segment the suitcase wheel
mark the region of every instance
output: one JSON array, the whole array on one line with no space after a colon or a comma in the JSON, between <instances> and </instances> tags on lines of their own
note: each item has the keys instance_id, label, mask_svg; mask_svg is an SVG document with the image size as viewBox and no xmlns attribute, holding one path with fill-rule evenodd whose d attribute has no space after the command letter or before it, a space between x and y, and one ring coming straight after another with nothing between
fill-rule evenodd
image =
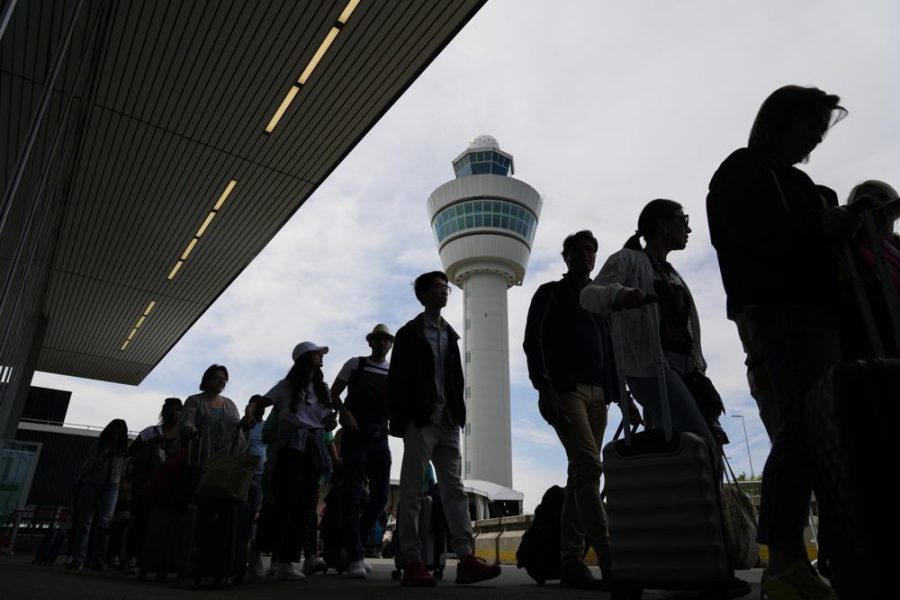
<instances>
[{"instance_id":1,"label":"suitcase wheel","mask_svg":"<svg viewBox=\"0 0 900 600\"><path fill-rule=\"evenodd\" d=\"M395 569L391 572L391 576L392 580L397 581L401 579L402 575L402 571L399 569Z\"/></svg>"},{"instance_id":2,"label":"suitcase wheel","mask_svg":"<svg viewBox=\"0 0 900 600\"><path fill-rule=\"evenodd\" d=\"M441 580L443 579L443 575L444 573L442 568L438 568L440 569L435 569L433 572L433 577L437 580Z\"/></svg>"},{"instance_id":3,"label":"suitcase wheel","mask_svg":"<svg viewBox=\"0 0 900 600\"><path fill-rule=\"evenodd\" d=\"M541 578L540 579L536 579L536 582L538 586L542 586L545 585L546 581L545 579Z\"/></svg>"}]
</instances>

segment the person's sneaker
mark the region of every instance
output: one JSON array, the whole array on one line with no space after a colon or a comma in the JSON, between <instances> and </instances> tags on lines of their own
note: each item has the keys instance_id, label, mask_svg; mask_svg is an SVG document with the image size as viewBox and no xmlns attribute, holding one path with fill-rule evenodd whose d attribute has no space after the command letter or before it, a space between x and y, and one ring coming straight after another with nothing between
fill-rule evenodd
<instances>
[{"instance_id":1,"label":"person's sneaker","mask_svg":"<svg viewBox=\"0 0 900 600\"><path fill-rule=\"evenodd\" d=\"M257 549L250 552L249 561L248 572L251 577L257 579L262 579L266 577L266 572L260 552Z\"/></svg>"},{"instance_id":2,"label":"person's sneaker","mask_svg":"<svg viewBox=\"0 0 900 600\"><path fill-rule=\"evenodd\" d=\"M724 598L731 599L740 598L752 592L752 589L749 583L736 577L733 577L728 583L724 593Z\"/></svg>"},{"instance_id":3,"label":"person's sneaker","mask_svg":"<svg viewBox=\"0 0 900 600\"><path fill-rule=\"evenodd\" d=\"M501 567L496 564L489 564L484 560L471 554L460 558L457 569L456 584L470 584L488 580L498 577L501 572Z\"/></svg>"},{"instance_id":4,"label":"person's sneaker","mask_svg":"<svg viewBox=\"0 0 900 600\"><path fill-rule=\"evenodd\" d=\"M817 576L812 573L805 561L799 561L777 575L770 575L768 571L764 571L761 584L761 600L838 600L836 593Z\"/></svg>"},{"instance_id":5,"label":"person's sneaker","mask_svg":"<svg viewBox=\"0 0 900 600\"><path fill-rule=\"evenodd\" d=\"M370 573L372 571L372 567L368 560L365 558L362 559L363 566L366 572L366 573Z\"/></svg>"},{"instance_id":6,"label":"person's sneaker","mask_svg":"<svg viewBox=\"0 0 900 600\"><path fill-rule=\"evenodd\" d=\"M401 584L405 586L420 587L436 587L437 581L428 570L422 562L418 561L410 561L403 571L403 575L401 579Z\"/></svg>"},{"instance_id":7,"label":"person's sneaker","mask_svg":"<svg viewBox=\"0 0 900 600\"><path fill-rule=\"evenodd\" d=\"M309 556L304 560L303 567L303 573L306 575L312 575L320 572L325 573L328 569L327 563L320 556Z\"/></svg>"},{"instance_id":8,"label":"person's sneaker","mask_svg":"<svg viewBox=\"0 0 900 600\"><path fill-rule=\"evenodd\" d=\"M275 575L276 579L287 581L297 581L305 579L305 575L292 563L279 563Z\"/></svg>"},{"instance_id":9,"label":"person's sneaker","mask_svg":"<svg viewBox=\"0 0 900 600\"><path fill-rule=\"evenodd\" d=\"M601 589L608 586L608 582L595 578L588 567L583 562L577 561L563 563L561 570L561 585L566 588L583 590L590 589Z\"/></svg>"},{"instance_id":10,"label":"person's sneaker","mask_svg":"<svg viewBox=\"0 0 900 600\"><path fill-rule=\"evenodd\" d=\"M362 579L366 578L367 574L364 563L363 558L358 560L350 561L348 566L347 575L349 578L358 579Z\"/></svg>"}]
</instances>

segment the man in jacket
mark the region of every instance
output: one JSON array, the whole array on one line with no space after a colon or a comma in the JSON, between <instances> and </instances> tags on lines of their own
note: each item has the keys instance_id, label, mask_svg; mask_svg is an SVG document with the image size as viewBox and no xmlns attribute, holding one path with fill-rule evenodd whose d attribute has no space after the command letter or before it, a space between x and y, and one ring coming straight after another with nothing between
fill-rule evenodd
<instances>
[{"instance_id":1,"label":"man in jacket","mask_svg":"<svg viewBox=\"0 0 900 600\"><path fill-rule=\"evenodd\" d=\"M458 346L459 336L440 315L450 293L449 281L442 271L421 274L414 282L415 295L424 308L423 312L400 328L396 335L392 359L388 374L388 402L391 434L403 438L404 450L401 469L398 524L400 553L406 564L401 581L403 585L429 587L438 583L423 563L418 528L418 517L424 497L426 467L431 460L437 473L441 501L452 537L452 544L459 559L456 584L469 584L493 578L500 574L500 566L489 564L473 555L474 541L467 500L461 478L460 428L465 425L466 409L463 399L463 374Z\"/></svg>"},{"instance_id":2,"label":"man in jacket","mask_svg":"<svg viewBox=\"0 0 900 600\"><path fill-rule=\"evenodd\" d=\"M544 419L555 429L568 457L568 476L561 520L561 546L562 586L574 588L592 588L601 586L584 563L585 534L596 552L604 581L609 577L609 538L606 515L600 496L601 459L600 452L607 421L607 404L616 399L617 389L608 321L600 315L586 311L579 302L580 291L590 282L590 274L594 267L598 243L591 231L583 230L569 236L564 240L562 255L568 268L563 278L540 286L533 297L528 314L523 346L532 383L539 394L539 410Z\"/></svg>"}]
</instances>

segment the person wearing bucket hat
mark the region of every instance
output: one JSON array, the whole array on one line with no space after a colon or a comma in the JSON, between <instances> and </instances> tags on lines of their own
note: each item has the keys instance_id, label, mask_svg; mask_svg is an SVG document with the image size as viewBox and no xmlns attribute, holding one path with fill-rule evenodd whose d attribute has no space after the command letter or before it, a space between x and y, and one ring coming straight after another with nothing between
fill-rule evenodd
<instances>
[{"instance_id":1,"label":"person wearing bucket hat","mask_svg":"<svg viewBox=\"0 0 900 600\"><path fill-rule=\"evenodd\" d=\"M459 559L456 584L471 584L500 576L500 566L488 564L473 554L474 540L466 496L461 478L460 429L466 425L466 409L463 397L463 371L458 344L459 336L441 316L441 310L446 305L450 290L448 278L442 271L421 274L414 282L414 293L425 310L398 330L388 376L388 409L391 434L403 438L404 448L400 478L400 494L398 520L400 559L407 562L400 582L406 586L433 587L438 583L423 562L418 530L418 518L424 498L426 467L431 460L437 473L439 493L452 538L452 545Z\"/></svg>"},{"instance_id":2,"label":"person wearing bucket hat","mask_svg":"<svg viewBox=\"0 0 900 600\"><path fill-rule=\"evenodd\" d=\"M262 405L271 403L278 415L277 428L272 458L275 501L272 520L279 524L273 545L279 561L275 574L276 578L284 580L301 580L306 577L298 567L309 513L314 510L320 478L330 476L332 466L330 456L324 442L323 431L335 429L336 421L329 390L322 371L323 359L329 348L305 340L295 346L292 352L293 364L287 375L265 394Z\"/></svg>"},{"instance_id":3,"label":"person wearing bucket hat","mask_svg":"<svg viewBox=\"0 0 900 600\"><path fill-rule=\"evenodd\" d=\"M376 520L386 505L389 492L391 457L388 441L388 422L384 412L389 364L387 357L395 338L385 324L377 324L365 338L371 350L371 355L352 358L345 363L331 387L332 402L341 413L342 437L341 455L344 472L342 514L344 543L349 559L348 576L352 578L365 578L371 568L365 560L362 540L366 539ZM364 493L364 483L367 478L369 483L369 498L361 513L360 501ZM346 401L342 403L340 396L347 389Z\"/></svg>"}]
</instances>

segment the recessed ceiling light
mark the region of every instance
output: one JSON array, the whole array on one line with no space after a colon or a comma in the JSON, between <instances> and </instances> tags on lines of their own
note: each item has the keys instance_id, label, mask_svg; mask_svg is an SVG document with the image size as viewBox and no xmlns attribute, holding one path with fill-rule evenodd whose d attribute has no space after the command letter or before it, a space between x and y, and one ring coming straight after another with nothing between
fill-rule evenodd
<instances>
[{"instance_id":1,"label":"recessed ceiling light","mask_svg":"<svg viewBox=\"0 0 900 600\"><path fill-rule=\"evenodd\" d=\"M208 227L215 216L217 211L211 211L208 215L205 220L201 226L198 230L195 237L200 238Z\"/></svg>"},{"instance_id":2,"label":"recessed ceiling light","mask_svg":"<svg viewBox=\"0 0 900 600\"><path fill-rule=\"evenodd\" d=\"M173 280L183 264L183 260L179 260L175 265L171 271L167 278L169 280Z\"/></svg>"},{"instance_id":3,"label":"recessed ceiling light","mask_svg":"<svg viewBox=\"0 0 900 600\"><path fill-rule=\"evenodd\" d=\"M341 24L345 24L359 3L360 0L350 0L344 10L339 17L338 20Z\"/></svg>"},{"instance_id":4,"label":"recessed ceiling light","mask_svg":"<svg viewBox=\"0 0 900 600\"><path fill-rule=\"evenodd\" d=\"M188 257L198 242L198 238L194 237L189 243L185 250L181 256L181 261L186 261Z\"/></svg>"},{"instance_id":5,"label":"recessed ceiling light","mask_svg":"<svg viewBox=\"0 0 900 600\"><path fill-rule=\"evenodd\" d=\"M237 184L238 182L235 180L230 180L227 186L214 206L212 211L219 211L226 200Z\"/></svg>"},{"instance_id":6,"label":"recessed ceiling light","mask_svg":"<svg viewBox=\"0 0 900 600\"><path fill-rule=\"evenodd\" d=\"M305 84L340 31L337 27L332 27L329 32L304 70L299 77L298 82L301 85Z\"/></svg>"},{"instance_id":7,"label":"recessed ceiling light","mask_svg":"<svg viewBox=\"0 0 900 600\"><path fill-rule=\"evenodd\" d=\"M272 133L289 106L300 89L297 85L293 85L265 129L266 133Z\"/></svg>"}]
</instances>

